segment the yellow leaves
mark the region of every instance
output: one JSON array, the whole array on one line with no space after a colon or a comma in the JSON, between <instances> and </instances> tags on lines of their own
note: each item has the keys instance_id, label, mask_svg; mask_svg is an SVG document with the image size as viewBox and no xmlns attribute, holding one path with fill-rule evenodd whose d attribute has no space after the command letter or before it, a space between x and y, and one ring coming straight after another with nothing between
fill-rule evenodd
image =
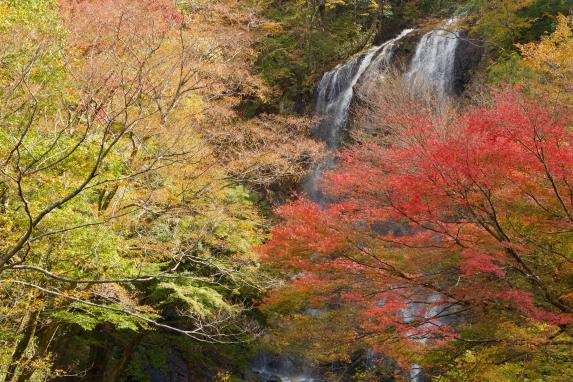
<instances>
[{"instance_id":1,"label":"yellow leaves","mask_svg":"<svg viewBox=\"0 0 573 382\"><path fill-rule=\"evenodd\" d=\"M225 370L226 371L219 371L215 377L215 382L232 382L232 374L229 372Z\"/></svg>"},{"instance_id":2,"label":"yellow leaves","mask_svg":"<svg viewBox=\"0 0 573 382\"><path fill-rule=\"evenodd\" d=\"M14 243L18 238L17 232L14 232L15 222L9 216L0 213L0 251L5 248L10 247L10 245Z\"/></svg>"},{"instance_id":3,"label":"yellow leaves","mask_svg":"<svg viewBox=\"0 0 573 382\"><path fill-rule=\"evenodd\" d=\"M205 116L203 112L205 109L205 103L203 99L200 95L192 94L186 98L183 105L185 109L194 119L198 121L202 121Z\"/></svg>"},{"instance_id":4,"label":"yellow leaves","mask_svg":"<svg viewBox=\"0 0 573 382\"><path fill-rule=\"evenodd\" d=\"M531 323L524 322L520 324L502 319L485 324L488 329L495 327L495 334L482 332L476 337L485 339L496 338L492 343L482 347L477 344L456 358L443 374L436 378L436 382L456 382L460 381L477 382L522 382L527 381L534 382L553 382L569 380L573 369L567 363L569 349L566 343L571 338L565 333L559 334L558 329L547 324ZM561 340L565 344L558 344Z\"/></svg>"},{"instance_id":5,"label":"yellow leaves","mask_svg":"<svg viewBox=\"0 0 573 382\"><path fill-rule=\"evenodd\" d=\"M523 45L518 45L524 57L524 60L536 70L549 72L556 75L561 68L573 66L573 56L571 48L573 47L573 17L567 17L560 14L557 18L558 24L557 29L550 35L543 37L540 43L531 43Z\"/></svg>"},{"instance_id":6,"label":"yellow leaves","mask_svg":"<svg viewBox=\"0 0 573 382\"><path fill-rule=\"evenodd\" d=\"M11 9L1 3L0 4L0 19L5 20L6 20L8 15Z\"/></svg>"},{"instance_id":7,"label":"yellow leaves","mask_svg":"<svg viewBox=\"0 0 573 382\"><path fill-rule=\"evenodd\" d=\"M262 23L260 27L261 30L269 35L278 35L284 33L284 29L281 23L271 21L267 21L269 22Z\"/></svg>"},{"instance_id":8,"label":"yellow leaves","mask_svg":"<svg viewBox=\"0 0 573 382\"><path fill-rule=\"evenodd\" d=\"M443 375L439 376L436 380L439 382L455 382L462 381L485 382L493 381L500 382L511 382L511 380L506 378L499 373L498 368L494 366L489 358L491 355L486 351L479 352L479 351L466 350L462 355L456 358L454 366Z\"/></svg>"},{"instance_id":9,"label":"yellow leaves","mask_svg":"<svg viewBox=\"0 0 573 382\"><path fill-rule=\"evenodd\" d=\"M343 6L347 5L347 1L345 0L327 0L325 6L326 4L326 8L331 9L333 9L339 6Z\"/></svg>"},{"instance_id":10,"label":"yellow leaves","mask_svg":"<svg viewBox=\"0 0 573 382\"><path fill-rule=\"evenodd\" d=\"M251 249L264 238L263 220L253 194L223 179L227 176L227 164L213 159L212 148L201 136L196 121L213 126L221 123L221 116L208 118L216 107L236 119L235 105L247 94L255 94L259 80L251 80L249 60L250 38L230 27L218 25L219 19L207 21L202 16L198 25L183 28L181 41L174 31L157 30L156 16L139 7L139 0L117 1L134 6L122 21L128 24L111 34L115 13L114 0L103 1L107 11L97 2L69 2L109 17L95 17L89 12L80 12L69 20L67 38L44 46L26 38L33 29L35 38L48 36L46 29L57 30L55 24L44 23L45 13L37 14L24 6L28 19L21 20L14 9L31 2L55 4L54 0L0 0L0 27L11 31L0 35L3 56L12 58L0 67L0 97L5 109L0 119L7 127L0 136L0 155L7 160L0 182L0 254L15 247L14 262L47 270L2 270L5 281L0 280L0 349L4 333L17 333L18 319L27 309L44 310L43 320L64 324L74 324L91 331L98 322L107 322L120 330L143 326L130 316L79 302L110 303L124 310L148 315L155 312L154 307L142 304L134 290L126 284L65 283L62 278L83 280L104 279L126 279L166 272L176 264L184 279L197 281L182 291L193 312L203 315L223 313L229 316L242 313L241 296L265 288L259 277L257 254ZM32 104L28 87L15 96L5 90L28 63L31 80L24 79L43 100L34 119L23 105ZM56 206L35 225L26 251L14 245L26 232L28 221L26 203L34 218L48 206ZM14 280L29 288L40 284L45 292L30 297L29 289L14 287ZM33 121L24 135L17 160L13 154L27 120ZM268 24L271 34L280 31L280 24ZM33 61L37 47L42 48L42 60ZM53 14L55 20L66 19L65 11ZM47 75L56 85L44 88ZM220 294L210 285L222 285ZM141 3L156 5L156 0L147 0ZM149 292L138 286L138 294ZM5 13L12 13L12 19L6 20ZM59 54L65 55L66 60L57 60ZM1 349L0 365L5 364ZM221 274L230 275L222 281Z\"/></svg>"},{"instance_id":11,"label":"yellow leaves","mask_svg":"<svg viewBox=\"0 0 573 382\"><path fill-rule=\"evenodd\" d=\"M347 0L327 0L325 3L325 7L328 9L334 9L338 7L342 7L351 6L355 5L355 2ZM379 3L375 0L370 0L369 4L368 2L368 7L370 10L374 10L379 8ZM370 15L367 13L363 14L366 15Z\"/></svg>"},{"instance_id":12,"label":"yellow leaves","mask_svg":"<svg viewBox=\"0 0 573 382\"><path fill-rule=\"evenodd\" d=\"M540 75L540 79L534 84L534 92L543 94L544 98L550 97L550 101L562 102L568 105L573 98L573 16L558 15L557 20L558 24L555 32L542 38L540 42L521 45L517 45L521 52L523 57L523 61L532 69Z\"/></svg>"},{"instance_id":13,"label":"yellow leaves","mask_svg":"<svg viewBox=\"0 0 573 382\"><path fill-rule=\"evenodd\" d=\"M503 322L499 324L497 336L496 337L503 341L512 344L522 344L519 346L525 350L529 349L531 350L536 346L540 345L545 342L548 337L550 337L555 328L553 328L549 325L544 323L533 322L529 325L517 325L512 322Z\"/></svg>"}]
</instances>

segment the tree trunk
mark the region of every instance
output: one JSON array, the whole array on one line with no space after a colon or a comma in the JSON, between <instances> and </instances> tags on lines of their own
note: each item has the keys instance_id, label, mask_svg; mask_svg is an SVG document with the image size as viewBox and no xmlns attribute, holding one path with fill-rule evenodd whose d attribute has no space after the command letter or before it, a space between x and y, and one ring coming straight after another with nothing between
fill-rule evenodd
<instances>
[{"instance_id":1,"label":"tree trunk","mask_svg":"<svg viewBox=\"0 0 573 382\"><path fill-rule=\"evenodd\" d=\"M103 382L119 382L123 372L130 360L138 345L143 337L143 333L136 333L133 337L125 346L119 360L117 362L106 375Z\"/></svg>"},{"instance_id":2,"label":"tree trunk","mask_svg":"<svg viewBox=\"0 0 573 382\"><path fill-rule=\"evenodd\" d=\"M53 322L41 329L38 334L38 348L34 355L32 359L38 359L44 357L47 353L49 347L56 332L59 327L59 323ZM25 382L30 381L33 374L35 370L31 368L27 368L26 370L22 371L17 380L17 382Z\"/></svg>"},{"instance_id":3,"label":"tree trunk","mask_svg":"<svg viewBox=\"0 0 573 382\"><path fill-rule=\"evenodd\" d=\"M22 338L18 341L11 357L10 364L5 375L4 382L12 382L16 376L18 365L22 359L26 350L35 334L38 318L40 314L40 310L34 310L26 313L21 324Z\"/></svg>"}]
</instances>

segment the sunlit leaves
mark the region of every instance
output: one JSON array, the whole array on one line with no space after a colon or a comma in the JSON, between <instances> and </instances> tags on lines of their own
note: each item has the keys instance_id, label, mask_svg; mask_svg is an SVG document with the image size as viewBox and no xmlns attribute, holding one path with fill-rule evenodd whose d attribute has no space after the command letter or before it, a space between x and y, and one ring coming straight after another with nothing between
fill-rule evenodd
<instances>
[{"instance_id":1,"label":"sunlit leaves","mask_svg":"<svg viewBox=\"0 0 573 382\"><path fill-rule=\"evenodd\" d=\"M538 74L541 78L533 83L533 91L550 97L554 101L569 104L573 98L572 94L573 58L571 52L573 49L573 18L560 15L557 18L557 28L552 34L544 36L540 42L523 45L519 45L525 63Z\"/></svg>"},{"instance_id":2,"label":"sunlit leaves","mask_svg":"<svg viewBox=\"0 0 573 382\"><path fill-rule=\"evenodd\" d=\"M338 306L361 307L350 325L361 327L357 336L373 336L369 346L403 360L424 349L421 343L438 348L457 344L456 323L474 320L478 323L490 316L498 317L500 325L546 326L547 331L514 340L532 348L552 342L547 333L559 331L559 325L570 325L573 320L571 303L559 296L571 291L570 232L572 217L570 169L573 163L570 109L561 109L559 113L523 95L519 89L494 90L491 102L448 118L434 118L429 110L413 106L390 118L396 121L390 145L367 144L355 146L342 154L339 168L326 175L324 183L332 202L321 206L303 198L276 210L285 221L273 231L273 238L263 249L271 264L290 271L293 278L287 289L313 296L314 305L336 312ZM279 292L268 301L272 305L286 307L290 293ZM400 352L383 345L389 341L400 342ZM468 337L468 341L488 342L490 338ZM571 338L564 333L560 339L566 342ZM292 310L300 309L299 304L293 303ZM563 348L556 344L555 350L558 354Z\"/></svg>"},{"instance_id":3,"label":"sunlit leaves","mask_svg":"<svg viewBox=\"0 0 573 382\"><path fill-rule=\"evenodd\" d=\"M120 332L126 337L158 327L205 341L218 340L241 341L257 332L243 316L267 284L259 271L257 254L251 249L265 238L263 220L258 209L259 200L248 189L227 180L227 169L203 137L202 122L217 126L205 113L216 109L234 116L235 99L220 101L237 88L226 80L233 57L219 35L206 33L208 28L187 28L189 14L183 16L171 1L37 1L0 1L1 46L0 130L0 231L2 335L9 366L21 379L28 378L24 365L44 359L53 346L65 353L64 342L77 340L68 333L78 331L91 338ZM62 328L62 332L43 342L45 328ZM91 368L79 359L65 367ZM30 295L17 289L14 285L22 286ZM22 321L22 314L30 314L30 319ZM41 367L50 370L49 361Z\"/></svg>"}]
</instances>

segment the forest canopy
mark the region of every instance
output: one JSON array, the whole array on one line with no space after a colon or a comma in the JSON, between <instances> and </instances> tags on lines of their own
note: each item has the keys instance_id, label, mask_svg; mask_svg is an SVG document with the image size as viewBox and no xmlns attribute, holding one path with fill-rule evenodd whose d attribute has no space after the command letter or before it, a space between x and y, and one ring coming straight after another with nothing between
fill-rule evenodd
<instances>
[{"instance_id":1,"label":"forest canopy","mask_svg":"<svg viewBox=\"0 0 573 382\"><path fill-rule=\"evenodd\" d=\"M286 371L326 381L417 380L419 372L432 381L573 381L571 357L573 314L573 178L572 120L573 82L573 2L566 0L402 0L0 0L0 381L171 381L177 373L183 381L276 381ZM465 72L455 74L459 89L444 97L438 91L415 92L408 83L407 66L416 56L418 44L441 33L454 36L468 49L451 57ZM315 114L320 79L328 72L341 78L330 87L327 114ZM337 143L334 147L320 135L342 108ZM385 47L395 49L377 78L360 76L371 62L380 65ZM308 190L309 178L320 190L320 200ZM277 375L266 375L278 363ZM332 102L341 93L345 102Z\"/></svg>"}]
</instances>

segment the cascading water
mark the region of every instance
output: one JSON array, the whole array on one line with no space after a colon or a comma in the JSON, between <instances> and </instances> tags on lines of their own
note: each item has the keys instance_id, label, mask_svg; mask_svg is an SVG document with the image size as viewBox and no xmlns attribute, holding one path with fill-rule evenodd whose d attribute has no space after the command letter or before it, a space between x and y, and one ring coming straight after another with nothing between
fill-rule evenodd
<instances>
[{"instance_id":1,"label":"cascading water","mask_svg":"<svg viewBox=\"0 0 573 382\"><path fill-rule=\"evenodd\" d=\"M423 94L427 92L436 95L438 99L445 99L454 92L454 78L456 53L460 40L459 32L456 27L458 18L454 17L446 22L442 27L425 34L418 43L409 71L405 74L405 78L413 94ZM427 297L430 308L422 318L429 319L436 316L439 305L435 302L441 296L434 294ZM425 381L422 368L417 364L411 364L410 377L411 382L421 382ZM416 316L419 308L415 303L407 307L402 313L404 321L408 321L411 317ZM426 325L442 325L442 321L438 317ZM428 340L421 337L420 342L424 343Z\"/></svg>"},{"instance_id":2,"label":"cascading water","mask_svg":"<svg viewBox=\"0 0 573 382\"><path fill-rule=\"evenodd\" d=\"M300 360L296 360L286 355L275 355L261 352L254 361L252 367L252 371L254 375L254 380L258 382L317 382L317 372Z\"/></svg>"},{"instance_id":3,"label":"cascading water","mask_svg":"<svg viewBox=\"0 0 573 382\"><path fill-rule=\"evenodd\" d=\"M355 57L344 64L340 64L331 71L324 74L317 87L316 114L324 119L317 128L318 135L326 144L330 151L335 151L340 145L345 127L348 119L349 110L354 94L354 88L365 74L366 79L382 75L391 63L397 41L401 39L413 31L413 29L406 29L395 38L388 41L381 45L370 48L365 54ZM331 169L335 164L334 155L329 155L323 162L316 164L304 185L304 189L311 199L318 202L324 202L324 196L320 190L318 182L325 170Z\"/></svg>"},{"instance_id":4,"label":"cascading water","mask_svg":"<svg viewBox=\"0 0 573 382\"><path fill-rule=\"evenodd\" d=\"M381 45L370 48L365 54L355 57L346 63L339 65L331 71L324 74L317 88L316 114L325 118L320 127L326 133L321 136L331 150L337 149L340 144L343 130L347 122L349 109L354 95L354 88L365 72L380 74L387 68L391 61L396 43L398 41L410 33L413 29L406 29L395 38Z\"/></svg>"},{"instance_id":5,"label":"cascading water","mask_svg":"<svg viewBox=\"0 0 573 382\"><path fill-rule=\"evenodd\" d=\"M407 29L395 38L379 46L375 46L362 55L356 57L324 74L317 88L316 109L316 114L324 118L318 127L318 136L323 139L330 151L334 152L340 145L343 131L347 121L349 109L354 95L354 88L364 73L368 71L368 78L382 74L391 62L396 42L411 32L413 29ZM266 352L261 352L251 366L252 380L259 382L309 382L318 381L316 370L311 369L302 362L294 362L288 355L274 354ZM317 184L324 170L334 167L334 155L329 155L326 160L316 165L304 185L304 189L311 198L316 201L322 201L322 195ZM316 314L316 310L310 309L305 314Z\"/></svg>"},{"instance_id":6,"label":"cascading water","mask_svg":"<svg viewBox=\"0 0 573 382\"><path fill-rule=\"evenodd\" d=\"M457 18L452 18L443 26L424 35L418 44L409 70L406 74L406 80L409 84L412 92L419 93L424 90L430 91L442 98L452 93L454 85L454 75L456 52L460 39L459 32L456 28Z\"/></svg>"},{"instance_id":7,"label":"cascading water","mask_svg":"<svg viewBox=\"0 0 573 382\"><path fill-rule=\"evenodd\" d=\"M427 300L424 302L410 302L401 312L403 321L407 323L416 320L424 322L415 329L421 333L416 340L424 345L428 340L428 334L424 334L425 329L430 332L436 327L440 327L445 324L442 315L447 315L448 308L443 308L443 296L437 293L433 293L428 295L417 296L416 300ZM420 365L413 363L410 368L410 382L424 382L429 381L423 376L423 371Z\"/></svg>"},{"instance_id":8,"label":"cascading water","mask_svg":"<svg viewBox=\"0 0 573 382\"><path fill-rule=\"evenodd\" d=\"M405 29L395 38L383 44L381 52L374 58L360 80L361 84L361 92L368 94L368 88L381 85L385 77L386 73L391 66L397 44L400 40L410 34L415 29Z\"/></svg>"}]
</instances>

